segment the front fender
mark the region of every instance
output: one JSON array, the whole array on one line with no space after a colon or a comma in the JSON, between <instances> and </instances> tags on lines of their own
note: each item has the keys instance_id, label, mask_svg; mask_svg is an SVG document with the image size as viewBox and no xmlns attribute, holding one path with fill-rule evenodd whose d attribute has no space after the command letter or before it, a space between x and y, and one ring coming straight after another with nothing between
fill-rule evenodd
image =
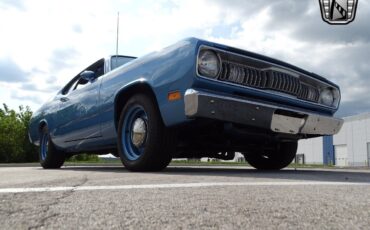
<instances>
[{"instance_id":1,"label":"front fender","mask_svg":"<svg viewBox=\"0 0 370 230\"><path fill-rule=\"evenodd\" d=\"M125 85L118 90L115 95L114 100L114 124L117 129L118 125L120 113L127 101L132 95L139 93L144 93L148 94L152 96L157 106L158 102L155 94L152 88L148 82L144 78L140 78Z\"/></svg>"}]
</instances>

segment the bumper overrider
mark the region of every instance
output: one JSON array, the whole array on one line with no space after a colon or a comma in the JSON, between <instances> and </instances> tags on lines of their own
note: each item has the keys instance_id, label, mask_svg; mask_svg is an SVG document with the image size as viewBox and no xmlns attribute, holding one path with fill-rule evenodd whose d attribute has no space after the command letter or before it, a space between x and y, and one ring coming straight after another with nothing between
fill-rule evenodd
<instances>
[{"instance_id":1,"label":"bumper overrider","mask_svg":"<svg viewBox=\"0 0 370 230\"><path fill-rule=\"evenodd\" d=\"M185 100L185 113L187 117L192 118L201 117L242 124L271 130L271 131L280 133L299 134L322 135L332 135L338 133L343 124L343 119L308 113L252 101L237 98L222 96L205 92L198 91L193 89L188 89L185 93L184 102Z\"/></svg>"}]
</instances>

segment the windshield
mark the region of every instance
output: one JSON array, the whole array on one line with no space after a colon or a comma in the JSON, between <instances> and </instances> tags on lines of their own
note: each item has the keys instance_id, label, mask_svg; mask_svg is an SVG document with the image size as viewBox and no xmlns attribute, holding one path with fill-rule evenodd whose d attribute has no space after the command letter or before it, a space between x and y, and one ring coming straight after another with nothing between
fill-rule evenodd
<instances>
[{"instance_id":1,"label":"windshield","mask_svg":"<svg viewBox=\"0 0 370 230\"><path fill-rule=\"evenodd\" d=\"M122 65L127 63L132 60L136 58L132 57L129 57L119 56L112 56L111 59L111 70L112 70Z\"/></svg>"}]
</instances>

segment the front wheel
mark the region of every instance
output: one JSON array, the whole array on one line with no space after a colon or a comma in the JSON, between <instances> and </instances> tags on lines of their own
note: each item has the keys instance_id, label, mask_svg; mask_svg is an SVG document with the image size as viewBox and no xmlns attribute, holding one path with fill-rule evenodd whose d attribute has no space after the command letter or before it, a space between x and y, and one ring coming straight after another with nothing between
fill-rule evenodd
<instances>
[{"instance_id":1,"label":"front wheel","mask_svg":"<svg viewBox=\"0 0 370 230\"><path fill-rule=\"evenodd\" d=\"M39 159L41 166L45 169L54 169L59 168L63 165L65 160L65 156L64 152L60 151L58 151L52 142L50 135L48 131L48 127L44 126L40 134L40 142L39 155Z\"/></svg>"},{"instance_id":2,"label":"front wheel","mask_svg":"<svg viewBox=\"0 0 370 230\"><path fill-rule=\"evenodd\" d=\"M174 136L169 129L165 127L162 120L158 109L156 106L155 101L148 96L143 94L139 94L131 97L122 110L120 117L118 128L118 149L119 155L124 166L131 171L158 171L164 169L168 165L172 158L171 157L172 146L174 145Z\"/></svg>"},{"instance_id":3,"label":"front wheel","mask_svg":"<svg viewBox=\"0 0 370 230\"><path fill-rule=\"evenodd\" d=\"M290 142L282 142L274 145L272 148L261 151L263 152L243 153L246 160L250 165L259 170L279 170L286 167L292 162L296 155L297 147L297 141Z\"/></svg>"}]
</instances>

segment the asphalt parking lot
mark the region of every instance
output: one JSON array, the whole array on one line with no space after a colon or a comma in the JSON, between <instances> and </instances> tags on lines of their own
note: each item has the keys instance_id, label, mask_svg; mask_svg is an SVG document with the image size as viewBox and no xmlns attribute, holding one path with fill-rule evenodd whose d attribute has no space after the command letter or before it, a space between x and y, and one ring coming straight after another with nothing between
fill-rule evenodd
<instances>
[{"instance_id":1,"label":"asphalt parking lot","mask_svg":"<svg viewBox=\"0 0 370 230\"><path fill-rule=\"evenodd\" d=\"M58 170L44 170L39 167L0 167L0 229L48 229L52 228L71 229L99 229L104 228L123 229L244 229L248 228L269 229L368 229L370 225L370 170L287 169L279 172L259 172L247 167L171 167L162 172L152 173L130 173L122 167L97 166L89 167L73 167L69 166Z\"/></svg>"}]
</instances>

